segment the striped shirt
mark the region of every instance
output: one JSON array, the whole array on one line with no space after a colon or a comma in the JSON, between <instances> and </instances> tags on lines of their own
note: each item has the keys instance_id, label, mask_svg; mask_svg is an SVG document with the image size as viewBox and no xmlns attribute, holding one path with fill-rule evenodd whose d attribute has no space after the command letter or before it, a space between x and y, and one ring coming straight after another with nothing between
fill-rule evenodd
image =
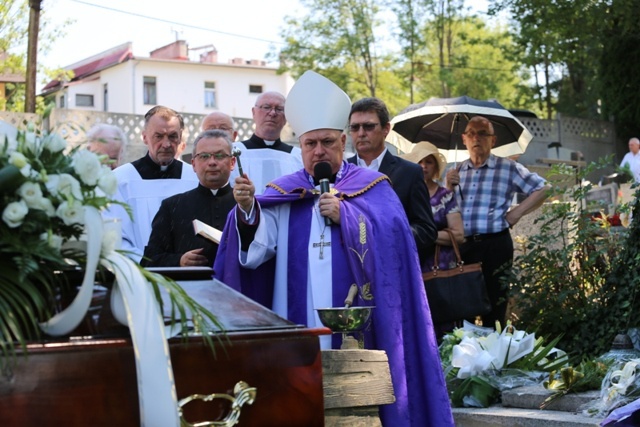
<instances>
[{"instance_id":1,"label":"striped shirt","mask_svg":"<svg viewBox=\"0 0 640 427\"><path fill-rule=\"evenodd\" d=\"M510 207L515 193L524 193L528 195L544 187L545 181L542 177L529 171L522 165L514 161L491 154L485 163L478 168L474 168L470 160L463 161L459 168L460 181L459 188L455 190L462 217L465 232L465 236L480 234L496 233L506 229L510 226L506 220L506 214Z\"/></svg>"}]
</instances>

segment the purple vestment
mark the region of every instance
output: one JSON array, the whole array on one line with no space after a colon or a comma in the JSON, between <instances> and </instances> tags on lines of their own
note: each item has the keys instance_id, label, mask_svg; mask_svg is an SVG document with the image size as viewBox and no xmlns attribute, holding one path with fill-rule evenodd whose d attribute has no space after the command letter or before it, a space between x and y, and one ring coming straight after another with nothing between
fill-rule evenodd
<instances>
[{"instance_id":1,"label":"purple vestment","mask_svg":"<svg viewBox=\"0 0 640 427\"><path fill-rule=\"evenodd\" d=\"M388 356L396 402L380 408L383 425L387 427L393 426L436 427L453 426L453 419L424 288L414 239L402 206L386 177L376 172L344 162L334 186L341 201L341 225L331 227L332 281L334 306L343 306L350 285L355 282L361 287L368 282L373 299L365 302L360 294L353 305L374 305L371 330L365 337L365 347L373 349L384 350ZM287 280L289 321L306 324L306 287L309 231L314 197L312 193L314 189L306 172L302 170L275 180L258 200L262 209L280 203L291 203L289 224L279 224L289 227L289 245ZM216 278L271 308L273 294L273 265L270 261L253 272L240 267L238 257L239 243L236 230L236 210L229 214L214 266ZM366 227L366 243L363 247L362 227ZM364 249L368 250L363 264L360 259Z\"/></svg>"}]
</instances>

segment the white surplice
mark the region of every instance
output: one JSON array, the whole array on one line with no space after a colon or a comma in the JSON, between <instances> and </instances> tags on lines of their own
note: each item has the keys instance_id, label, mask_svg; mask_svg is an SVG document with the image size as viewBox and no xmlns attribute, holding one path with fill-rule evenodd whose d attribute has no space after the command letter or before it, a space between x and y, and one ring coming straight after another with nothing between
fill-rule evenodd
<instances>
[{"instance_id":1,"label":"white surplice","mask_svg":"<svg viewBox=\"0 0 640 427\"><path fill-rule=\"evenodd\" d=\"M183 165L181 179L143 179L131 162L117 168L112 172L116 175L118 182L118 190L114 198L126 203L131 207L133 214L133 223L125 210L119 206L112 206L103 216L107 218L117 218L121 220L122 226L122 249L133 252L129 256L138 263L142 257L150 236L152 222L162 202L166 198L176 194L191 190L198 186L198 178L190 165Z\"/></svg>"},{"instance_id":2,"label":"white surplice","mask_svg":"<svg viewBox=\"0 0 640 427\"><path fill-rule=\"evenodd\" d=\"M241 154L238 160L241 164L244 173L248 175L249 179L254 183L256 194L262 194L267 184L275 179L288 174L296 172L303 168L301 154L301 150L297 147L293 147L292 152L288 153L283 151L267 148L249 149L241 142L235 142L234 147L240 150ZM236 165L230 179L232 186L239 175L239 169Z\"/></svg>"}]
</instances>

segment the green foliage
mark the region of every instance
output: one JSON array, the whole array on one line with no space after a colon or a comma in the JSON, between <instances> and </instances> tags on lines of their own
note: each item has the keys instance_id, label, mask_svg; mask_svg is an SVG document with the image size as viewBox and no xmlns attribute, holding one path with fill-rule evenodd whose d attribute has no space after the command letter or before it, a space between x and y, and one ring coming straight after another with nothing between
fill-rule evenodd
<instances>
[{"instance_id":1,"label":"green foliage","mask_svg":"<svg viewBox=\"0 0 640 427\"><path fill-rule=\"evenodd\" d=\"M543 386L548 390L553 391L553 394L546 398L539 409L545 409L555 400L569 393L576 393L591 390L599 390L608 370L613 364L613 360L584 360L576 367L569 366L561 368L558 375L558 371L552 371L549 375L549 379L543 382Z\"/></svg>"},{"instance_id":2,"label":"green foliage","mask_svg":"<svg viewBox=\"0 0 640 427\"><path fill-rule=\"evenodd\" d=\"M532 100L520 84L524 75L520 72L524 69L516 58L504 56L504 51L512 48L512 40L503 28L487 26L483 21L477 18L457 18L452 24L455 36L451 41L450 54L442 64L439 59L439 46L431 28L436 24L432 21L427 22L424 27L427 41L425 59L430 66L424 69L420 74L416 84L418 99L427 99L431 97L442 97L466 95L479 99L496 99L510 108L529 108Z\"/></svg>"},{"instance_id":3,"label":"green foliage","mask_svg":"<svg viewBox=\"0 0 640 427\"><path fill-rule=\"evenodd\" d=\"M0 74L26 75L26 60L28 33L29 11L29 2L25 0L5 0L0 2ZM55 5L55 0L46 1L41 14L38 41L38 55L44 55L49 51L55 40L64 35L64 28L72 21L66 21L58 27L53 27L52 23L47 18L47 10ZM0 111L24 111L25 101L25 83L6 83L5 94L0 94ZM52 70L38 65L38 71L50 76L52 73L55 77L65 74L63 70ZM40 97L36 97L36 112L42 114L45 109L44 100Z\"/></svg>"},{"instance_id":4,"label":"green foliage","mask_svg":"<svg viewBox=\"0 0 640 427\"><path fill-rule=\"evenodd\" d=\"M368 88L368 96L375 96L379 58L375 52L376 40L373 29L380 24L377 20L378 8L375 2L368 0L303 0L302 4L309 11L303 18L291 17L285 18L286 24L281 34L288 45L277 54L281 62L281 71L289 70L297 77L307 70L316 70L332 80L341 87L348 88L352 80Z\"/></svg>"},{"instance_id":5,"label":"green foliage","mask_svg":"<svg viewBox=\"0 0 640 427\"><path fill-rule=\"evenodd\" d=\"M588 184L565 189L555 186L550 197L570 201L543 205L541 214L535 223L540 231L527 239L515 238L523 254L516 256L509 281L516 302L519 319L516 324L533 329L545 336L557 336L564 334L558 346L569 353L587 357L600 355L609 348L615 336L630 325L630 307L639 305L633 301L640 281L635 273L640 257L638 221L634 221L626 232L617 233L611 230L607 220L594 220L592 215L601 208L586 203L584 198L593 185ZM606 167L608 159L596 164L592 164L580 172L580 179L597 169ZM551 174L573 178L575 171L568 167L555 167Z\"/></svg>"},{"instance_id":6,"label":"green foliage","mask_svg":"<svg viewBox=\"0 0 640 427\"><path fill-rule=\"evenodd\" d=\"M625 0L613 1L608 15L612 17L604 27L602 33L606 35L602 55L599 61L599 76L600 84L603 89L600 93L602 100L602 106L603 118L615 118L617 134L625 141L630 137L636 136L640 130L640 107L635 96L640 90L640 76L631 64L637 64L640 60L640 37L637 31L637 23L640 18L640 9L635 1Z\"/></svg>"},{"instance_id":7,"label":"green foliage","mask_svg":"<svg viewBox=\"0 0 640 427\"><path fill-rule=\"evenodd\" d=\"M487 26L483 20L464 15L464 1L436 2L425 0L386 0L382 2L367 0L306 0L301 3L306 9L301 17L288 16L281 34L287 45L281 50L270 54L271 59L280 59L280 71L290 71L296 78L307 70L314 70L329 78L346 91L353 100L368 96L377 96L387 103L393 115L411 103L434 97L467 95L480 99L496 98L504 105L514 108L530 108L532 92L522 83L528 76L516 54L506 56L504 50L513 50L513 43L504 28ZM378 36L383 28L392 30L398 46Z\"/></svg>"},{"instance_id":8,"label":"green foliage","mask_svg":"<svg viewBox=\"0 0 640 427\"><path fill-rule=\"evenodd\" d=\"M506 9L510 13L512 24L512 35L524 60L524 64L531 68L532 75L537 79L535 84L539 102L547 118L551 118L554 111L585 117L598 117L597 105L598 99L597 65L602 50L601 27L608 17L604 12L604 2L594 2L590 0L497 0L490 5L490 13L495 14Z\"/></svg>"}]
</instances>

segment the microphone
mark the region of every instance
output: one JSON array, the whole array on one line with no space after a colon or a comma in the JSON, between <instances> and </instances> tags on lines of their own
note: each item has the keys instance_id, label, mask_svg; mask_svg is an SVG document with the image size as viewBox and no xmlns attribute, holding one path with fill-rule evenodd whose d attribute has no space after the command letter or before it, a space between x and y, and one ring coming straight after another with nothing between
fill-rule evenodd
<instances>
[{"instance_id":1,"label":"microphone","mask_svg":"<svg viewBox=\"0 0 640 427\"><path fill-rule=\"evenodd\" d=\"M329 179L332 173L331 165L327 162L320 162L315 165L314 170L314 178L319 182L320 186L320 190L322 194L330 191L330 184ZM333 223L329 217L324 217L325 226L329 226Z\"/></svg>"}]
</instances>

